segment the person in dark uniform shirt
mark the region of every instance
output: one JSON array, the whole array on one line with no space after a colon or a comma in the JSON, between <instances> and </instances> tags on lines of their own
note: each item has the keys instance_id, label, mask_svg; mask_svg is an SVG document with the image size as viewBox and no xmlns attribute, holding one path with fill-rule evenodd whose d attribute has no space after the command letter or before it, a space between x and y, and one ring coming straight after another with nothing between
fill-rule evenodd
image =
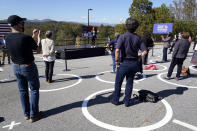
<instances>
[{"instance_id":1,"label":"person in dark uniform shirt","mask_svg":"<svg viewBox=\"0 0 197 131\"><path fill-rule=\"evenodd\" d=\"M113 39L107 44L107 48L110 49L112 58L112 59L113 64L112 62L113 69L113 73L117 72L116 71L115 58L115 47L117 43L117 41L120 35L118 34L120 33L115 33L115 37L117 37Z\"/></svg>"},{"instance_id":2,"label":"person in dark uniform shirt","mask_svg":"<svg viewBox=\"0 0 197 131\"><path fill-rule=\"evenodd\" d=\"M26 120L30 120L30 122L33 122L37 120L41 117L41 113L39 110L39 91L40 85L38 71L36 64L34 62L33 50L35 50L38 48L40 41L40 31L36 29L33 30L33 35L32 37L24 34L21 32L24 32L24 24L25 18L22 18L16 15L11 15L13 16L9 16L7 21L11 28L12 32L7 35L6 40L8 50L11 56L11 59L13 63L12 66L15 75L17 79L19 91L20 93L20 98L24 114ZM37 37L35 36L38 36L38 43L35 42L33 38ZM29 84L30 92L31 95L29 99L29 93L28 86Z\"/></svg>"},{"instance_id":3,"label":"person in dark uniform shirt","mask_svg":"<svg viewBox=\"0 0 197 131\"><path fill-rule=\"evenodd\" d=\"M145 37L144 36L143 40L147 48L147 53L142 59L142 63L145 65L147 65L148 60L148 56L149 50L151 50L154 45L154 43L152 39L151 34L148 32L146 32Z\"/></svg>"},{"instance_id":4,"label":"person in dark uniform shirt","mask_svg":"<svg viewBox=\"0 0 197 131\"><path fill-rule=\"evenodd\" d=\"M115 60L117 68L117 71L115 81L115 87L111 101L111 103L115 105L119 105L120 104L119 99L120 98L121 86L124 79L126 76L126 83L125 96L123 101L126 107L130 106L131 102L130 100L133 88L133 82L135 74L139 69L139 59L144 56L147 52L147 49L141 37L138 35L134 33L138 27L139 25L138 21L137 20L132 18L128 18L126 21L126 27L128 31L120 36L117 43L115 54ZM142 53L140 57L138 57L138 53L139 49L143 52ZM119 55L121 59L121 61L118 61Z\"/></svg>"}]
</instances>

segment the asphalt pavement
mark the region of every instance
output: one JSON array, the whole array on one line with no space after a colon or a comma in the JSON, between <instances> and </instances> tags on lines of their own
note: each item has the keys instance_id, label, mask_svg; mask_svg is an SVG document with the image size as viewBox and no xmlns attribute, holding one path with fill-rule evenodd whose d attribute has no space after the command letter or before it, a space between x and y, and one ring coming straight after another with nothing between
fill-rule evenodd
<instances>
[{"instance_id":1,"label":"asphalt pavement","mask_svg":"<svg viewBox=\"0 0 197 131\"><path fill-rule=\"evenodd\" d=\"M45 66L40 54L35 55L35 62L38 68L40 77L40 110L44 112L43 117L38 121L31 123L24 119L22 109L20 102L16 79L13 73L11 65L5 64L0 70L0 130L3 131L11 130L16 131L105 131L109 130L120 131L145 131L149 130L162 131L188 131L193 130L197 131L197 78L197 68L190 64L190 62L193 52L192 45L183 66L190 67L191 76L187 77L182 75L181 80L177 81L173 78L168 81L162 78L165 77L169 67L171 58L171 54L168 54L169 62L163 63L158 63L162 58L162 46L157 44L154 48L152 57L152 50L149 54L149 63L156 64L157 70L150 71L150 70L144 71L144 73L147 77L134 80L134 88L133 93L137 93L138 90L145 89L154 92L163 97L163 99L156 103L144 102L138 102L130 107L126 107L122 104L118 106L113 105L109 101L113 91L114 86L115 74L111 73L112 69L112 60L110 55L95 57L70 60L67 61L68 71L65 70L65 61L60 59L55 61L54 72L53 78L54 82L49 84L45 81L44 74ZM122 84L121 102L124 96L124 91L125 83ZM176 73L176 67L175 69L172 77L175 77Z\"/></svg>"}]
</instances>

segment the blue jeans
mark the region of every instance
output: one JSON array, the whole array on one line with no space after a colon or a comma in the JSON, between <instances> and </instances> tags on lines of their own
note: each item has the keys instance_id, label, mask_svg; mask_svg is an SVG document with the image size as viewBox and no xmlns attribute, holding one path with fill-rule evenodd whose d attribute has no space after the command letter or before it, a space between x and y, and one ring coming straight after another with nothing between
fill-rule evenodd
<instances>
[{"instance_id":1,"label":"blue jeans","mask_svg":"<svg viewBox=\"0 0 197 131\"><path fill-rule=\"evenodd\" d=\"M163 61L167 61L167 52L168 48L163 48L163 60L162 58Z\"/></svg>"},{"instance_id":2,"label":"blue jeans","mask_svg":"<svg viewBox=\"0 0 197 131\"><path fill-rule=\"evenodd\" d=\"M36 115L39 111L39 87L40 89L39 77L37 67L34 62L31 65L27 66L28 65L23 65L13 64L12 67L15 75L17 79L18 86L20 94L20 98L23 110L25 116L32 116ZM29 97L28 84L29 84L31 96L29 102Z\"/></svg>"},{"instance_id":3,"label":"blue jeans","mask_svg":"<svg viewBox=\"0 0 197 131\"><path fill-rule=\"evenodd\" d=\"M115 92L114 90L112 101L115 101L113 102L118 103L119 101L120 96L121 88L122 83L126 75L126 87L125 92L124 103L128 103L131 97L133 86L133 82L135 74L139 69L139 68L138 64L139 65L138 61L126 60L124 60L122 64L117 69L117 71L115 81Z\"/></svg>"},{"instance_id":4,"label":"blue jeans","mask_svg":"<svg viewBox=\"0 0 197 131\"><path fill-rule=\"evenodd\" d=\"M115 51L114 51L111 53L112 59L113 72L117 71L116 70L115 59Z\"/></svg>"}]
</instances>

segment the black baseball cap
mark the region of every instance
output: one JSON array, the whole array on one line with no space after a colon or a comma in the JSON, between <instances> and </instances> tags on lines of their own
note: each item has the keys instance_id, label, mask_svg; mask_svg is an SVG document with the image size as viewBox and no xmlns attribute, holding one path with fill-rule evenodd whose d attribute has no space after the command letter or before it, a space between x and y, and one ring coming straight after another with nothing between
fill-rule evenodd
<instances>
[{"instance_id":1,"label":"black baseball cap","mask_svg":"<svg viewBox=\"0 0 197 131\"><path fill-rule=\"evenodd\" d=\"M22 21L25 21L26 19L27 18L22 18L16 15L13 15L9 16L7 20L8 24L12 27L16 25Z\"/></svg>"}]
</instances>

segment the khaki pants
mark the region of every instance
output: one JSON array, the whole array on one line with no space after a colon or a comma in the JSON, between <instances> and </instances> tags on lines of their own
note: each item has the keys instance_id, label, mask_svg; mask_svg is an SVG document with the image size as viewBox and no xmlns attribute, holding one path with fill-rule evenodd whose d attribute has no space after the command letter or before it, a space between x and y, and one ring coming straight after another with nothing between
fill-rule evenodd
<instances>
[{"instance_id":1,"label":"khaki pants","mask_svg":"<svg viewBox=\"0 0 197 131\"><path fill-rule=\"evenodd\" d=\"M7 49L5 49L1 52L3 52L2 60L2 64L4 64L6 55L7 55L8 59L8 64L10 64L10 55Z\"/></svg>"}]
</instances>

